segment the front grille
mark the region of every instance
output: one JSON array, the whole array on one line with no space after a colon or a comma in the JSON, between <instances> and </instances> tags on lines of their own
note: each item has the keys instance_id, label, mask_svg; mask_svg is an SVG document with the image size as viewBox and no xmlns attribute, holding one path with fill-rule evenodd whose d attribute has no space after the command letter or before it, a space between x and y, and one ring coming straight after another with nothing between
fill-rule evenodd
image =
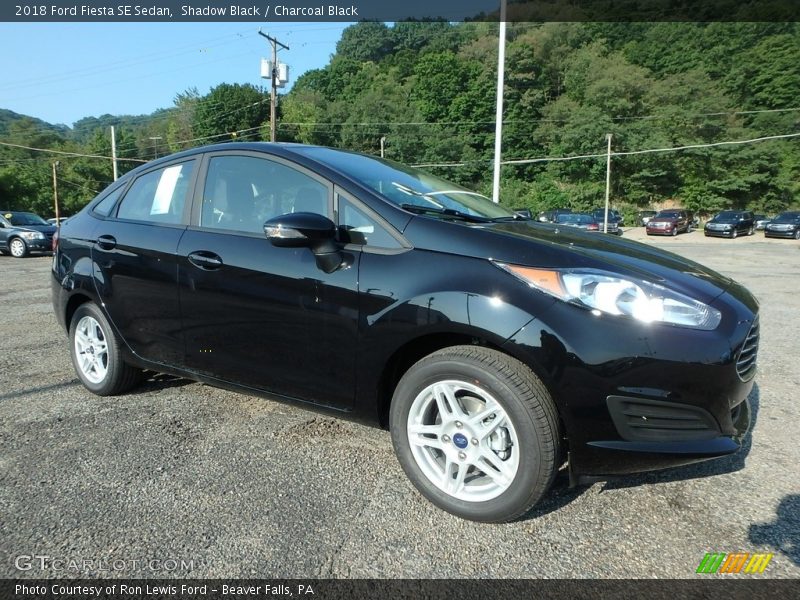
<instances>
[{"instance_id":1,"label":"front grille","mask_svg":"<svg viewBox=\"0 0 800 600\"><path fill-rule=\"evenodd\" d=\"M630 441L682 441L712 439L720 433L715 419L703 408L663 401L617 396L608 396L607 403L611 417L621 437Z\"/></svg>"},{"instance_id":2,"label":"front grille","mask_svg":"<svg viewBox=\"0 0 800 600\"><path fill-rule=\"evenodd\" d=\"M736 362L736 368L738 376L741 380L747 382L755 376L760 329L758 316L756 317L743 343Z\"/></svg>"}]
</instances>

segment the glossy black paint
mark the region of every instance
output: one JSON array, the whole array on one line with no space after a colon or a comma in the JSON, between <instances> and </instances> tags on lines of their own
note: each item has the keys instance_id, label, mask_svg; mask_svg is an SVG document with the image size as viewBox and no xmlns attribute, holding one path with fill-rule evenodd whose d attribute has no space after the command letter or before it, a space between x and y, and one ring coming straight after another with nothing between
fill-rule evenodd
<instances>
[{"instance_id":1,"label":"glossy black paint","mask_svg":"<svg viewBox=\"0 0 800 600\"><path fill-rule=\"evenodd\" d=\"M754 297L733 281L683 257L628 240L528 221L471 224L410 214L339 171L309 157L299 145L233 144L193 150L177 156L203 158L204 152L265 153L305 167L379 215L403 244L392 252L338 243L339 266L328 273L310 247L279 247L261 235L224 233L201 228L196 216L203 182L192 186L183 225L153 226L100 217L92 212L93 203L63 226L53 266L53 299L57 318L65 327L75 307L85 300L100 303L124 342L127 359L140 366L285 400L310 402L322 409L384 426L393 387L406 368L430 352L452 344L474 343L497 348L526 363L548 387L558 408L574 474L611 475L675 465L735 452L748 425L746 398L754 382L738 379L735 361L759 309ZM721 310L722 322L711 332L593 313L535 290L496 266L496 262L536 267L600 269L661 284ZM706 440L645 442L625 440L615 426L606 401L611 396L666 401L704 409L716 423L717 435ZM169 156L126 175L123 186L142 172L177 160Z\"/></svg>"}]
</instances>

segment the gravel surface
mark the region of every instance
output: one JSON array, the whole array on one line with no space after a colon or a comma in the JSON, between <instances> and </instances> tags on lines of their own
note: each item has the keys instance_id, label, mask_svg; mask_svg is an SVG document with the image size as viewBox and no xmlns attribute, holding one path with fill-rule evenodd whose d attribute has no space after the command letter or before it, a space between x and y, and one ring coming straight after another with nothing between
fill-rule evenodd
<instances>
[{"instance_id":1,"label":"gravel surface","mask_svg":"<svg viewBox=\"0 0 800 600\"><path fill-rule=\"evenodd\" d=\"M744 453L699 465L569 489L563 473L541 505L521 521L500 526L469 523L436 509L415 492L395 460L387 432L317 415L306 410L159 375L134 392L118 398L95 398L79 384L70 364L66 338L53 317L49 287L50 258L0 259L2 322L0 351L0 577L110 576L127 577L471 577L691 577L706 552L775 552L763 577L800 577L800 446L797 442L800 378L797 316L800 311L800 242L762 238L705 239L700 231L671 238L647 238L639 227L624 234L695 259L739 280L755 293L762 304L760 367L752 397L757 421ZM18 556L48 556L58 560L34 559L31 570L17 570Z\"/></svg>"}]
</instances>

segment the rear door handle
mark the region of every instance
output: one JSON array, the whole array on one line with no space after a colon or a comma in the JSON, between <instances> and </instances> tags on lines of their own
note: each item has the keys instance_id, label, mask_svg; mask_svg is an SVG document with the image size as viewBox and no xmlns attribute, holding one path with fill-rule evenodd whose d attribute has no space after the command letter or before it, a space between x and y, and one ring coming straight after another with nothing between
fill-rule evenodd
<instances>
[{"instance_id":1,"label":"rear door handle","mask_svg":"<svg viewBox=\"0 0 800 600\"><path fill-rule=\"evenodd\" d=\"M115 248L117 243L116 239L110 235L102 235L98 237L97 243L100 248L104 250L111 250Z\"/></svg>"},{"instance_id":2,"label":"rear door handle","mask_svg":"<svg viewBox=\"0 0 800 600\"><path fill-rule=\"evenodd\" d=\"M203 270L216 270L223 266L223 261L217 254L207 251L196 251L189 254L188 257L189 262L194 265L194 266Z\"/></svg>"}]
</instances>

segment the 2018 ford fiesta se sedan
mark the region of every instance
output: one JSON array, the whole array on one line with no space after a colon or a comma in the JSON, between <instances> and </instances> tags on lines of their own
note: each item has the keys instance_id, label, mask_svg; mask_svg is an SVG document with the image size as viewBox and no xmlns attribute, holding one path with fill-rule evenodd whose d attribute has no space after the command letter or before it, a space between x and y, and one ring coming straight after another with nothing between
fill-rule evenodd
<instances>
[{"instance_id":1,"label":"2018 ford fiesta se sedan","mask_svg":"<svg viewBox=\"0 0 800 600\"><path fill-rule=\"evenodd\" d=\"M565 460L572 476L611 476L689 463L737 452L750 420L747 398L753 384L759 336L758 304L750 293L731 279L673 254L627 240L529 220L477 194L419 170L369 156L327 148L287 144L233 143L194 149L143 165L114 183L62 227L54 254L52 286L55 315L69 333L69 347L78 378L95 395L117 395L137 384L143 369L173 374L232 389L315 406L330 413L388 427L400 464L419 491L437 506L467 519L496 522L519 518L542 498Z\"/></svg>"}]
</instances>

